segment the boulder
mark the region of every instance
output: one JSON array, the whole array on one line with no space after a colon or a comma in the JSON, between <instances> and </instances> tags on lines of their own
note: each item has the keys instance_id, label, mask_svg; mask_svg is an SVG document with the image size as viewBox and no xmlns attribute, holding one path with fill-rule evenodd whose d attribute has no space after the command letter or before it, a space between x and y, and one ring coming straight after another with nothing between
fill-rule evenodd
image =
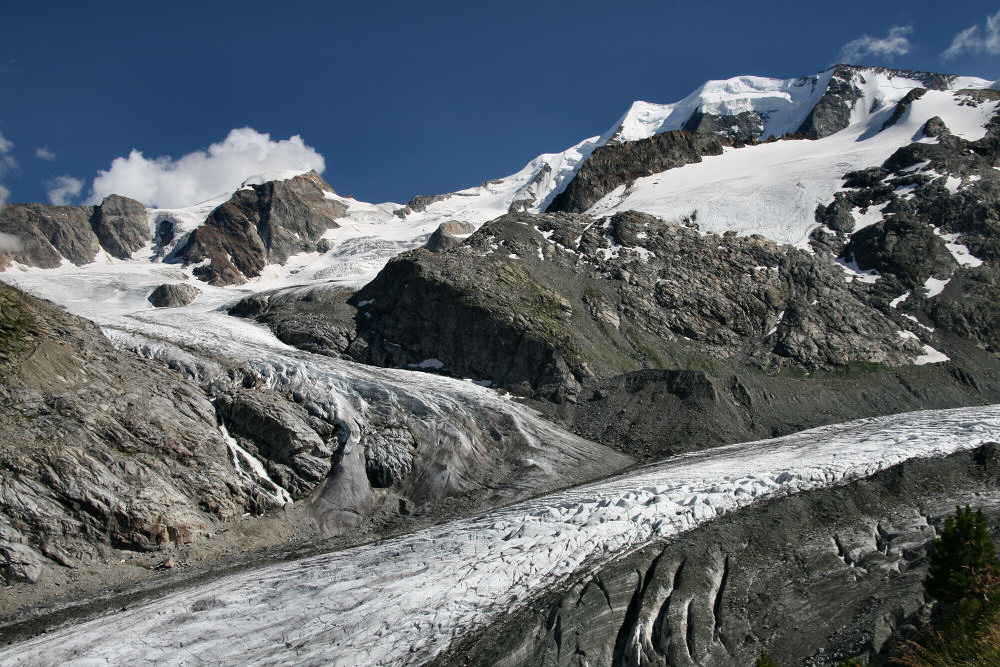
<instances>
[{"instance_id":1,"label":"boulder","mask_svg":"<svg viewBox=\"0 0 1000 667\"><path fill-rule=\"evenodd\" d=\"M186 306L193 302L201 292L198 288L191 285L177 283L175 284L163 284L154 289L148 298L149 302L154 306L158 308L165 308Z\"/></svg>"}]
</instances>

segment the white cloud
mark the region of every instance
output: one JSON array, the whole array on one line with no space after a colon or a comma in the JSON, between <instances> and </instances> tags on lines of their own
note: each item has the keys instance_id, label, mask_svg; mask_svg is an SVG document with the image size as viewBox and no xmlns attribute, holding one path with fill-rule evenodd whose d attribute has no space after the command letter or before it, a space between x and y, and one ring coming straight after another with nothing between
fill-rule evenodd
<instances>
[{"instance_id":1,"label":"white cloud","mask_svg":"<svg viewBox=\"0 0 1000 667\"><path fill-rule=\"evenodd\" d=\"M140 151L133 149L128 157L115 158L108 170L101 170L94 182L87 203L99 203L106 195L117 194L134 198L151 207L171 208L189 206L236 189L247 177L262 172L288 170L315 170L320 174L325 168L325 159L314 149L306 145L298 134L286 140L272 141L268 133L260 133L248 127L232 130L222 142L213 144L205 151L195 151L175 160L166 156L148 160Z\"/></svg>"},{"instance_id":2,"label":"white cloud","mask_svg":"<svg viewBox=\"0 0 1000 667\"><path fill-rule=\"evenodd\" d=\"M11 250L16 251L22 249L22 241L18 236L6 233L0 232L0 250Z\"/></svg>"},{"instance_id":3,"label":"white cloud","mask_svg":"<svg viewBox=\"0 0 1000 667\"><path fill-rule=\"evenodd\" d=\"M36 149L36 157L51 162L56 160L56 156L54 152L47 147L41 147Z\"/></svg>"},{"instance_id":4,"label":"white cloud","mask_svg":"<svg viewBox=\"0 0 1000 667\"><path fill-rule=\"evenodd\" d=\"M17 168L17 163L13 156L7 154L13 149L13 143L8 140L0 132L0 178L6 175L6 173ZM10 195L10 190L0 184L0 210L4 207Z\"/></svg>"},{"instance_id":5,"label":"white cloud","mask_svg":"<svg viewBox=\"0 0 1000 667\"><path fill-rule=\"evenodd\" d=\"M990 55L1000 55L1000 11L986 18L986 26L983 30L978 24L958 33L954 38L950 47L941 54L943 58L950 59L965 53L972 55L983 53Z\"/></svg>"},{"instance_id":6,"label":"white cloud","mask_svg":"<svg viewBox=\"0 0 1000 667\"><path fill-rule=\"evenodd\" d=\"M904 55L910 51L910 44L907 36L913 32L912 26L893 26L885 38L876 38L865 35L848 43L843 46L838 57L838 62L846 64L861 64L863 58L871 56L891 59L897 55Z\"/></svg>"},{"instance_id":7,"label":"white cloud","mask_svg":"<svg viewBox=\"0 0 1000 667\"><path fill-rule=\"evenodd\" d=\"M79 195L82 190L84 183L82 180L66 175L52 178L47 184L47 192L50 202L54 205L60 206L73 205L74 201Z\"/></svg>"}]
</instances>

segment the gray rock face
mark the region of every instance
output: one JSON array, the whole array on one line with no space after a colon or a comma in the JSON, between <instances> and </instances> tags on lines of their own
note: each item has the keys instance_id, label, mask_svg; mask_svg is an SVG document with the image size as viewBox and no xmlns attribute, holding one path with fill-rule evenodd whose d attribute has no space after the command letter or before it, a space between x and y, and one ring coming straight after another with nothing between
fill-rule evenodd
<instances>
[{"instance_id":1,"label":"gray rock face","mask_svg":"<svg viewBox=\"0 0 1000 667\"><path fill-rule=\"evenodd\" d=\"M554 198L548 208L548 212L584 212L605 195L621 185L627 185L639 178L688 164L700 162L703 155L721 155L724 145L717 136L691 133L685 130L679 130L661 133L647 139L615 145L599 146L585 162L565 190Z\"/></svg>"},{"instance_id":2,"label":"gray rock face","mask_svg":"<svg viewBox=\"0 0 1000 667\"><path fill-rule=\"evenodd\" d=\"M561 315L559 295L532 282L529 275L511 263L489 261L477 262L470 257L415 251L396 259L352 300L362 314L357 322L367 325L346 350L352 357L379 365L399 366L416 365L437 358L452 373L490 379L498 385L514 387L522 383L555 391L562 385L573 385L571 341L556 321ZM410 322L392 313L411 313L420 310L423 316Z\"/></svg>"},{"instance_id":3,"label":"gray rock face","mask_svg":"<svg viewBox=\"0 0 1000 667\"><path fill-rule=\"evenodd\" d=\"M438 202L451 198L451 194L445 194L441 195L418 195L406 203L406 208L403 210L407 213L411 213L415 211L419 213L427 210L427 207Z\"/></svg>"},{"instance_id":4,"label":"gray rock face","mask_svg":"<svg viewBox=\"0 0 1000 667\"><path fill-rule=\"evenodd\" d=\"M968 141L952 135L940 118L933 118L925 125L924 135L938 139L936 143L913 143L898 150L880 167L846 174L844 188L831 204L817 208L817 220L825 225L813 233L813 247L850 260L856 259L861 268L874 268L883 275L865 298L873 307L889 312L886 305L910 289L914 293L896 308L936 329L944 329L993 351L998 350L1000 317L996 304L1000 288L996 269L1000 258L1000 229L995 222L1000 216L1000 177L993 166L1000 157L1000 123L993 118L983 139ZM870 206L882 206L884 221L853 233L853 209L867 210ZM943 235L968 248L970 253L985 263L959 265L946 246ZM996 91L959 91L965 104L978 105L1000 98ZM929 277L950 281L942 294L929 298L922 288ZM962 184L955 193L945 185L949 175Z\"/></svg>"},{"instance_id":5,"label":"gray rock face","mask_svg":"<svg viewBox=\"0 0 1000 667\"><path fill-rule=\"evenodd\" d=\"M588 218L511 214L485 225L460 248L444 253L408 253L389 263L381 275L359 293L352 303L366 303L357 319L359 339L346 349L355 358L376 364L404 366L438 358L449 372L487 379L516 391L524 381L535 396L577 393L579 383L595 373L608 375L646 365L665 367L690 363L689 343L717 359L755 359L763 367L787 361L807 368L838 367L857 360L901 366L920 349L898 335L899 325L867 306L851 290L837 264L758 238L702 236L696 231L639 214L620 214L601 225ZM583 261L557 247L562 245L585 256ZM613 245L641 250L613 250ZM549 241L540 232L552 232Z\"/></svg>"},{"instance_id":6,"label":"gray rock face","mask_svg":"<svg viewBox=\"0 0 1000 667\"><path fill-rule=\"evenodd\" d=\"M148 298L151 304L158 308L186 306L194 301L201 292L199 289L193 286L184 284L163 284L154 289Z\"/></svg>"},{"instance_id":7,"label":"gray rock face","mask_svg":"<svg viewBox=\"0 0 1000 667\"><path fill-rule=\"evenodd\" d=\"M841 65L836 68L825 93L811 111L796 133L817 139L832 135L848 126L852 109L855 102L862 97L862 92L853 83L854 68Z\"/></svg>"},{"instance_id":8,"label":"gray rock face","mask_svg":"<svg viewBox=\"0 0 1000 667\"><path fill-rule=\"evenodd\" d=\"M816 139L832 135L848 126L853 105L862 97L862 92L854 82L856 76L861 79L860 83L864 83L862 68L846 65L837 65L826 92L795 133ZM924 89L945 90L955 81L955 76L936 73L875 68L879 72L918 81L922 83ZM883 129L894 123L902 114L907 105L923 93L912 93L915 97L908 96L897 105L898 116L894 113L893 120L887 122Z\"/></svg>"},{"instance_id":9,"label":"gray rock face","mask_svg":"<svg viewBox=\"0 0 1000 667\"><path fill-rule=\"evenodd\" d=\"M743 141L755 142L760 136L764 128L764 121L756 111L743 112L735 115L723 115L707 114L701 111L696 111L685 124L683 129L693 133L711 134Z\"/></svg>"},{"instance_id":10,"label":"gray rock face","mask_svg":"<svg viewBox=\"0 0 1000 667\"><path fill-rule=\"evenodd\" d=\"M145 207L140 202L116 195L109 195L95 209L91 220L91 224L101 246L111 255L120 259L128 259L136 251L142 248L151 238Z\"/></svg>"},{"instance_id":11,"label":"gray rock face","mask_svg":"<svg viewBox=\"0 0 1000 667\"><path fill-rule=\"evenodd\" d=\"M284 263L292 254L316 251L325 230L339 226L336 220L344 215L346 208L341 202L327 198L324 193L334 191L314 171L291 179L244 187L237 191L230 200L217 208L209 217L169 259L183 262L187 265L210 261L194 270L195 276L214 285L242 284L246 279L258 276L265 265L272 263Z\"/></svg>"},{"instance_id":12,"label":"gray rock face","mask_svg":"<svg viewBox=\"0 0 1000 667\"><path fill-rule=\"evenodd\" d=\"M237 436L243 448L263 458L270 477L292 493L294 498L302 497L327 476L332 467L334 454L342 444L332 426L326 422L313 418L300 406L292 404L269 392L251 391L229 391L216 394L215 404L231 435ZM326 439L317 433L317 429L325 435Z\"/></svg>"},{"instance_id":13,"label":"gray rock face","mask_svg":"<svg viewBox=\"0 0 1000 667\"><path fill-rule=\"evenodd\" d=\"M337 287L317 286L307 290L273 294L260 294L252 295L235 304L229 311L231 315L254 318L270 326L281 341L307 351L335 357L345 355L349 346L356 337L356 324L357 308L348 302L354 293Z\"/></svg>"},{"instance_id":14,"label":"gray rock face","mask_svg":"<svg viewBox=\"0 0 1000 667\"><path fill-rule=\"evenodd\" d=\"M556 406L552 413L576 433L586 438L622 450L639 459L650 459L739 442L755 441L854 418L874 417L884 414L994 402L1000 394L1000 377L986 355L975 355L976 360L984 360L987 372L964 364L961 371L931 365L856 372L812 372L807 378L785 373L771 374L755 373L736 368L728 375L720 371L643 369L586 383L576 403Z\"/></svg>"},{"instance_id":15,"label":"gray rock face","mask_svg":"<svg viewBox=\"0 0 1000 667\"><path fill-rule=\"evenodd\" d=\"M216 423L215 409L201 390L165 368L116 352L94 325L0 283L0 399L5 407L0 413L0 577L5 581L37 581L52 566L76 567L102 559L108 549L156 550L201 539L220 523L248 512L258 513L278 505L270 491L253 478L240 475L231 462L232 454Z\"/></svg>"},{"instance_id":16,"label":"gray rock face","mask_svg":"<svg viewBox=\"0 0 1000 667\"><path fill-rule=\"evenodd\" d=\"M63 258L79 265L93 262L101 247L89 223L93 212L92 207L49 206L42 204L9 204L0 211L0 231L18 237L21 248L14 250L0 249L0 267L8 267L12 261L41 268L55 268L60 266Z\"/></svg>"},{"instance_id":17,"label":"gray rock face","mask_svg":"<svg viewBox=\"0 0 1000 667\"><path fill-rule=\"evenodd\" d=\"M896 276L906 289L922 288L928 278L949 279L958 265L940 236L934 234L933 229L925 224L898 214L887 220L868 227L856 233L843 251L843 256L849 261L856 261L862 270L876 269L881 273L890 273Z\"/></svg>"},{"instance_id":18,"label":"gray rock face","mask_svg":"<svg viewBox=\"0 0 1000 667\"><path fill-rule=\"evenodd\" d=\"M889 635L911 636L930 616L922 589L931 541L957 504L985 505L994 528L998 517L996 484L1000 476L1000 447L993 443L973 452L933 461L913 460L851 485L778 499L734 513L572 580L563 591L544 594L526 611L479 632L437 662L442 665L699 665L708 667L752 664L764 648L781 664L834 665L849 656L877 666L887 664L894 648Z\"/></svg>"},{"instance_id":19,"label":"gray rock face","mask_svg":"<svg viewBox=\"0 0 1000 667\"><path fill-rule=\"evenodd\" d=\"M269 324L284 341L310 350L383 366L439 368L437 372L490 381L516 394L546 401L541 406L583 436L643 458L767 437L856 417L989 402L1000 398L1000 363L995 357L950 335L929 333L888 305L903 289L887 297L883 283L847 282L832 256L779 246L760 237L702 235L687 226L667 223L644 214L622 213L602 222L583 215L518 213L489 222L457 247L436 254L417 250L394 259L377 279L356 295L329 289L298 290L245 301L239 308ZM375 485L397 477L407 466L408 439L403 435L369 446L369 477ZM927 342L953 359L950 365L910 366ZM831 215L850 210L867 195L845 193ZM882 170L851 176L881 190ZM913 328L921 340L898 333ZM384 454L394 463L379 463Z\"/></svg>"},{"instance_id":20,"label":"gray rock face","mask_svg":"<svg viewBox=\"0 0 1000 667\"><path fill-rule=\"evenodd\" d=\"M144 246L150 237L144 206L137 201L111 194L97 207L50 206L42 204L9 204L0 210L0 232L15 236L19 239L20 247L15 249L0 249L0 269L7 267L13 261L42 268L54 268L59 266L64 258L77 265L92 263L102 248L114 257L125 259Z\"/></svg>"},{"instance_id":21,"label":"gray rock face","mask_svg":"<svg viewBox=\"0 0 1000 667\"><path fill-rule=\"evenodd\" d=\"M463 236L467 236L475 231L476 227L469 223L454 221L447 221L440 224L438 228L431 235L425 247L432 252L440 252L449 250L461 245Z\"/></svg>"}]
</instances>

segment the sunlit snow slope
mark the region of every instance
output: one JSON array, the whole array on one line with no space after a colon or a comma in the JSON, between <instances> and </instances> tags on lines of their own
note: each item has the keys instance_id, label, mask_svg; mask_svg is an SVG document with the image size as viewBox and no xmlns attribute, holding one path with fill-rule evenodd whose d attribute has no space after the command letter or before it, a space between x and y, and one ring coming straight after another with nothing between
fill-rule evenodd
<instances>
[{"instance_id":1,"label":"sunlit snow slope","mask_svg":"<svg viewBox=\"0 0 1000 667\"><path fill-rule=\"evenodd\" d=\"M961 106L961 98L949 91L928 91L922 98L914 102L896 124L881 131L882 126L892 114L892 106L860 118L845 130L818 140L783 141L727 150L723 155L704 157L702 162L639 179L630 186L621 186L596 203L587 213L600 216L631 209L653 214L668 221L678 221L695 212L700 230L721 233L731 229L743 234L758 233L783 243L805 245L810 230L817 225L814 216L817 204L828 204L842 184L842 176L849 171L880 165L898 148L917 141L929 141L920 132L928 119L940 116L955 135L972 140L985 136L985 125L997 111L996 102L977 106Z\"/></svg>"}]
</instances>

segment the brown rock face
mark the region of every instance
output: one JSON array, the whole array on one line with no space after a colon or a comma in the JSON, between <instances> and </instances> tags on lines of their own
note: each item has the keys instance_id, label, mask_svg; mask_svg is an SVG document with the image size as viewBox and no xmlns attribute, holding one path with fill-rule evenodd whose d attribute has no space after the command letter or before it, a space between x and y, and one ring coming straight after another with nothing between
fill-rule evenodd
<instances>
[{"instance_id":1,"label":"brown rock face","mask_svg":"<svg viewBox=\"0 0 1000 667\"><path fill-rule=\"evenodd\" d=\"M41 268L55 268L61 265L63 257L78 265L92 262L100 249L99 242L90 225L93 207L52 206L33 203L29 204L9 204L0 211L0 231L18 238L20 247L0 250L0 267L6 268L12 261Z\"/></svg>"},{"instance_id":2,"label":"brown rock face","mask_svg":"<svg viewBox=\"0 0 1000 667\"><path fill-rule=\"evenodd\" d=\"M196 277L215 285L241 284L248 278L256 277L267 264L285 262L292 254L315 251L324 231L339 226L336 219L346 214L346 207L340 202L327 198L325 193L334 191L314 171L289 180L272 182L245 187L236 192L230 200L217 208L177 253L187 265L210 261L194 270Z\"/></svg>"},{"instance_id":3,"label":"brown rock face","mask_svg":"<svg viewBox=\"0 0 1000 667\"><path fill-rule=\"evenodd\" d=\"M100 206L96 207L91 220L91 225L102 247L111 255L120 259L128 259L135 252L144 246L151 238L145 207L138 201L117 195L110 195L103 200Z\"/></svg>"},{"instance_id":4,"label":"brown rock face","mask_svg":"<svg viewBox=\"0 0 1000 667\"><path fill-rule=\"evenodd\" d=\"M0 232L18 238L12 247L0 248L0 269L8 267L12 261L41 268L54 268L59 266L64 258L77 265L93 262L97 254L102 248L114 257L126 259L143 246L151 237L146 218L145 208L140 202L116 195L110 195L99 206L52 206L36 203L7 205L0 212Z\"/></svg>"}]
</instances>

